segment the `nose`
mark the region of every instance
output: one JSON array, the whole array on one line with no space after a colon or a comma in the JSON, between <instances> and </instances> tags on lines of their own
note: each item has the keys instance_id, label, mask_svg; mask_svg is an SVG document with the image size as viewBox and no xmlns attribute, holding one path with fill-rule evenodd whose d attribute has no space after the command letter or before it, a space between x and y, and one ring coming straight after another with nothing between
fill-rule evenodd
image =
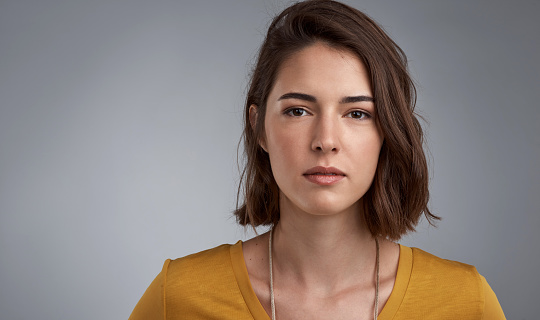
<instances>
[{"instance_id":1,"label":"nose","mask_svg":"<svg viewBox=\"0 0 540 320\"><path fill-rule=\"evenodd\" d=\"M313 131L312 150L325 153L336 152L340 151L340 133L339 124L337 119L334 119L330 116L321 116L314 124Z\"/></svg>"}]
</instances>

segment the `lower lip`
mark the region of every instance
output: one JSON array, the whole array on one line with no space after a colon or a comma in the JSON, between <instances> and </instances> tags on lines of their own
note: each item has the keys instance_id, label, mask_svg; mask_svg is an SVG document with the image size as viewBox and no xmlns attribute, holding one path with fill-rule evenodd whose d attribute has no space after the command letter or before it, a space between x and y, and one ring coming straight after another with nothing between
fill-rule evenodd
<instances>
[{"instance_id":1,"label":"lower lip","mask_svg":"<svg viewBox=\"0 0 540 320\"><path fill-rule=\"evenodd\" d=\"M320 185L332 185L342 180L342 179L346 177L342 175L314 175L308 174L310 175L304 175L305 178L311 182Z\"/></svg>"}]
</instances>

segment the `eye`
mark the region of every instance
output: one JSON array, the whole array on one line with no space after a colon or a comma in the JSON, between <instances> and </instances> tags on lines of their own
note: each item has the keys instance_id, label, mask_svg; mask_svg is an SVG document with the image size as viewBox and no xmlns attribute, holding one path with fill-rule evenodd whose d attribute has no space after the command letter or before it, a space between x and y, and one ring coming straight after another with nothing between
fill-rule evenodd
<instances>
[{"instance_id":1,"label":"eye","mask_svg":"<svg viewBox=\"0 0 540 320\"><path fill-rule=\"evenodd\" d=\"M308 115L307 111L301 108L290 108L285 111L285 115L286 114L290 116L296 117L300 117Z\"/></svg>"},{"instance_id":2,"label":"eye","mask_svg":"<svg viewBox=\"0 0 540 320\"><path fill-rule=\"evenodd\" d=\"M371 117L371 115L365 112L359 110L355 110L350 112L345 116L351 118L360 120L367 119Z\"/></svg>"}]
</instances>

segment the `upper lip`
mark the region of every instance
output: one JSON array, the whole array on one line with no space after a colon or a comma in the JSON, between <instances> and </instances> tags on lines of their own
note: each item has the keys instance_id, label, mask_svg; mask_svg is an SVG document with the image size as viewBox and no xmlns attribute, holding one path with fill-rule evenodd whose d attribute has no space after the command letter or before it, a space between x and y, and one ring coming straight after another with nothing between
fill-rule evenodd
<instances>
[{"instance_id":1,"label":"upper lip","mask_svg":"<svg viewBox=\"0 0 540 320\"><path fill-rule=\"evenodd\" d=\"M329 167L318 166L311 168L304 173L304 175L323 174L330 174L341 175L345 176L345 173L338 169L334 167Z\"/></svg>"}]
</instances>

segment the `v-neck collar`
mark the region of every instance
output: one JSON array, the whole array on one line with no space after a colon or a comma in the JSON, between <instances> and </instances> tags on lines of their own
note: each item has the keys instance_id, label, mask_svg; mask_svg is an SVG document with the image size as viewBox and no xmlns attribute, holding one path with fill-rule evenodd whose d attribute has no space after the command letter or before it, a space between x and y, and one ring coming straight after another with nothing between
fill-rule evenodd
<instances>
[{"instance_id":1,"label":"v-neck collar","mask_svg":"<svg viewBox=\"0 0 540 320\"><path fill-rule=\"evenodd\" d=\"M242 245L242 241L239 241L230 247L230 254L233 271L239 288L245 302L252 315L255 320L271 320L266 312L252 288L243 254ZM412 270L413 259L412 254L412 248L400 245L400 253L398 267L394 286L389 298L384 307L378 316L378 320L391 320L397 312L402 302L409 284Z\"/></svg>"}]
</instances>

